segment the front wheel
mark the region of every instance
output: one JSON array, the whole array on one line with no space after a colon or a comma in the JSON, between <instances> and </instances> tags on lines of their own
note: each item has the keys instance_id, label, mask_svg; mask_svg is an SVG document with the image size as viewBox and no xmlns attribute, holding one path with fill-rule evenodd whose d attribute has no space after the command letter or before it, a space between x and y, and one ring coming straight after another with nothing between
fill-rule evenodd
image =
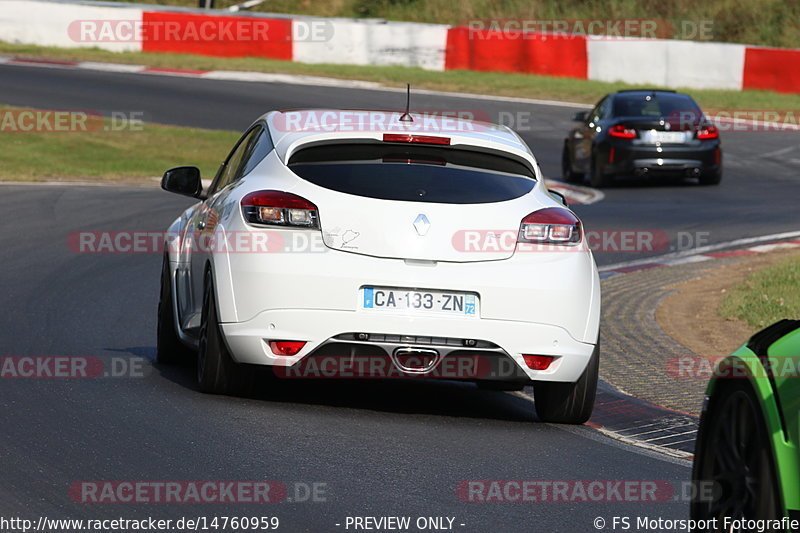
<instances>
[{"instance_id":1,"label":"front wheel","mask_svg":"<svg viewBox=\"0 0 800 533\"><path fill-rule=\"evenodd\" d=\"M705 520L716 518L721 522L725 517L758 520L780 519L781 514L778 508L779 497L776 487L768 432L758 399L746 379L719 382L702 417L697 439L692 476L695 487L690 513L692 519ZM712 490L705 490L701 483L707 483Z\"/></svg>"},{"instance_id":2,"label":"front wheel","mask_svg":"<svg viewBox=\"0 0 800 533\"><path fill-rule=\"evenodd\" d=\"M197 377L200 390L205 393L216 394L239 394L244 390L246 377L241 366L233 360L226 345L220 328L212 275L210 270L206 275L200 331L197 362Z\"/></svg>"},{"instance_id":3,"label":"front wheel","mask_svg":"<svg viewBox=\"0 0 800 533\"><path fill-rule=\"evenodd\" d=\"M594 405L599 373L599 340L587 366L580 378L575 382L571 383L551 382L542 382L534 384L534 396L536 412L540 420L544 422L572 424L582 424L589 420Z\"/></svg>"}]
</instances>

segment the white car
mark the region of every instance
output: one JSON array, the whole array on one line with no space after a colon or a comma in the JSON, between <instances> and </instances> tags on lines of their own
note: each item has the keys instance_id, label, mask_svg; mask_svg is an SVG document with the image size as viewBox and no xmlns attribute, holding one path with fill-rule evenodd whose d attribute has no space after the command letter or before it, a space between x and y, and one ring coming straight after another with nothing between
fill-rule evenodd
<instances>
[{"instance_id":1,"label":"white car","mask_svg":"<svg viewBox=\"0 0 800 533\"><path fill-rule=\"evenodd\" d=\"M533 153L516 133L506 127L455 117L370 111L306 110L266 113L247 129L204 192L197 167L178 167L165 172L161 188L200 199L170 225L164 259L158 322L157 362L171 363L196 350L199 386L204 393L234 393L252 365L270 365L278 378L340 378L405 377L467 380L486 388L515 391L532 384L538 418L547 422L584 423L591 415L598 376L600 287L596 265L584 238L582 225L560 196L548 191Z\"/></svg>"}]
</instances>

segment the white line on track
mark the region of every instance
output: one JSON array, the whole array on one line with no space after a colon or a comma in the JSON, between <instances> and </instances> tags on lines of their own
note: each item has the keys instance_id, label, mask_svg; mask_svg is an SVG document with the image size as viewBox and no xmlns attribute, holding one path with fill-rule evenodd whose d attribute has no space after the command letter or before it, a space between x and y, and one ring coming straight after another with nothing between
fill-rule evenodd
<instances>
[{"instance_id":1,"label":"white line on track","mask_svg":"<svg viewBox=\"0 0 800 533\"><path fill-rule=\"evenodd\" d=\"M663 263L670 260L686 258L697 255L701 255L705 253L752 244L795 238L800 236L800 231L785 232L739 239L703 246L689 250L669 253L653 257L631 261L602 266L598 270L602 272L653 263Z\"/></svg>"}]
</instances>

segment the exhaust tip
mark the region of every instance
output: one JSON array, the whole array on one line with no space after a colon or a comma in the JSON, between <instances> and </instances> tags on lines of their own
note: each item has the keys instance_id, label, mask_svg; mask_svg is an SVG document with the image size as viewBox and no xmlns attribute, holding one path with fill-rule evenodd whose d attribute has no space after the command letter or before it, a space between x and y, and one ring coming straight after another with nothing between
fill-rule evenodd
<instances>
[{"instance_id":1,"label":"exhaust tip","mask_svg":"<svg viewBox=\"0 0 800 533\"><path fill-rule=\"evenodd\" d=\"M435 368L441 357L438 351L426 348L404 347L395 349L392 354L392 361L398 369L406 373L413 374L426 374Z\"/></svg>"}]
</instances>

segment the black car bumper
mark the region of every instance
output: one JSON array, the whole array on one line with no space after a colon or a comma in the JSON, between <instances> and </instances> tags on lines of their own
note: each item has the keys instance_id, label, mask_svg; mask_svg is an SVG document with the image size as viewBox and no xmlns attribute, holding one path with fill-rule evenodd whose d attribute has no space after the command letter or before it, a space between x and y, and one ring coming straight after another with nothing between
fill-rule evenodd
<instances>
[{"instance_id":1,"label":"black car bumper","mask_svg":"<svg viewBox=\"0 0 800 533\"><path fill-rule=\"evenodd\" d=\"M601 154L600 160L605 162L601 166L601 171L606 175L629 175L636 176L659 175L679 175L693 177L699 177L718 173L721 169L721 152L719 142L703 143L698 146L665 146L659 147L648 145L634 145L630 143L610 143Z\"/></svg>"}]
</instances>

